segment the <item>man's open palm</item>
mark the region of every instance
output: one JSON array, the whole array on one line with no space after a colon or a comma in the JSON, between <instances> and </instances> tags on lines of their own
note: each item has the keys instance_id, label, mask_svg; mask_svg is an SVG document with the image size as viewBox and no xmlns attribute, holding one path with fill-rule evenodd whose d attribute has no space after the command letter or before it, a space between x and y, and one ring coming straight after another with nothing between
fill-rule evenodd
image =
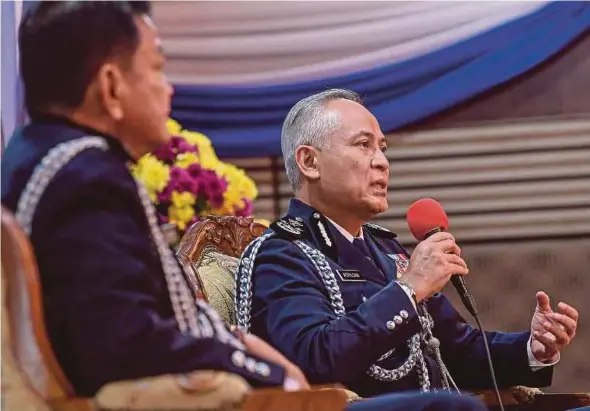
<instances>
[{"instance_id":1,"label":"man's open palm","mask_svg":"<svg viewBox=\"0 0 590 411\"><path fill-rule=\"evenodd\" d=\"M541 362L554 362L563 348L567 346L575 336L577 326L578 314L577 310L565 303L560 302L557 307L557 313L552 310L549 297L544 291L536 293L537 305L531 323L531 350L534 357Z\"/></svg>"}]
</instances>

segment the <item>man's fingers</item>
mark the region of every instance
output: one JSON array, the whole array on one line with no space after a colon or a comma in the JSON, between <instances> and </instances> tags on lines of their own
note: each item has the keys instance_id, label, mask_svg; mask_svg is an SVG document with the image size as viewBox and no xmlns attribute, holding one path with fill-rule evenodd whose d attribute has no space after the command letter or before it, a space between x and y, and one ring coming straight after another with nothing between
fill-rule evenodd
<instances>
[{"instance_id":1,"label":"man's fingers","mask_svg":"<svg viewBox=\"0 0 590 411\"><path fill-rule=\"evenodd\" d=\"M546 316L553 321L561 325L570 338L574 335L577 327L577 322L572 318L566 315L558 313L551 313Z\"/></svg>"},{"instance_id":2,"label":"man's fingers","mask_svg":"<svg viewBox=\"0 0 590 411\"><path fill-rule=\"evenodd\" d=\"M440 232L434 234L426 240L434 250L441 250L441 252L453 254L460 255L461 249L457 245L454 237L450 233L444 232Z\"/></svg>"},{"instance_id":3,"label":"man's fingers","mask_svg":"<svg viewBox=\"0 0 590 411\"><path fill-rule=\"evenodd\" d=\"M460 248L457 245L454 241L450 240L444 240L439 242L434 246L441 250L442 253L447 254L453 254L457 256L459 256L461 252Z\"/></svg>"},{"instance_id":4,"label":"man's fingers","mask_svg":"<svg viewBox=\"0 0 590 411\"><path fill-rule=\"evenodd\" d=\"M543 326L547 332L551 333L554 337L557 345L564 346L570 343L570 337L564 329L559 326L555 324L551 324L550 322L545 322Z\"/></svg>"},{"instance_id":5,"label":"man's fingers","mask_svg":"<svg viewBox=\"0 0 590 411\"><path fill-rule=\"evenodd\" d=\"M447 260L447 261L450 265L450 267L452 274L466 275L469 271L465 262L463 259L455 255L451 254L450 254L446 256Z\"/></svg>"},{"instance_id":6,"label":"man's fingers","mask_svg":"<svg viewBox=\"0 0 590 411\"><path fill-rule=\"evenodd\" d=\"M555 352L557 351L556 344L556 340L554 335L550 333L545 333L537 331L536 330L533 334L534 338L541 343L550 350Z\"/></svg>"},{"instance_id":7,"label":"man's fingers","mask_svg":"<svg viewBox=\"0 0 590 411\"><path fill-rule=\"evenodd\" d=\"M558 311L577 322L579 315L578 311L576 309L569 305L561 301L558 305Z\"/></svg>"},{"instance_id":8,"label":"man's fingers","mask_svg":"<svg viewBox=\"0 0 590 411\"><path fill-rule=\"evenodd\" d=\"M540 291L541 292L537 292L536 296L537 304L537 309L541 312L547 313L552 311L551 309L549 296L544 292Z\"/></svg>"},{"instance_id":9,"label":"man's fingers","mask_svg":"<svg viewBox=\"0 0 590 411\"><path fill-rule=\"evenodd\" d=\"M439 232L430 236L427 240L428 241L435 242L439 242L447 240L452 240L450 241L455 242L455 238L449 233L447 232Z\"/></svg>"},{"instance_id":10,"label":"man's fingers","mask_svg":"<svg viewBox=\"0 0 590 411\"><path fill-rule=\"evenodd\" d=\"M450 254L446 256L446 260L450 263L462 266L463 267L467 268L467 264L466 263L462 258L458 256L453 254Z\"/></svg>"},{"instance_id":11,"label":"man's fingers","mask_svg":"<svg viewBox=\"0 0 590 411\"><path fill-rule=\"evenodd\" d=\"M467 275L469 272L469 270L465 267L459 265L453 264L451 268L452 268L452 273L451 275L457 274L458 275Z\"/></svg>"}]
</instances>

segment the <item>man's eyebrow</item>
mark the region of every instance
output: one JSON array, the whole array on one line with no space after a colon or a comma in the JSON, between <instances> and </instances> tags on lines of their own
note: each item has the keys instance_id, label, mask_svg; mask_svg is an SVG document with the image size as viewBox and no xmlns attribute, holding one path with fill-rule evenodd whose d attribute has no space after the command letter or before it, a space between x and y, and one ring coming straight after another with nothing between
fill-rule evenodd
<instances>
[{"instance_id":1,"label":"man's eyebrow","mask_svg":"<svg viewBox=\"0 0 590 411\"><path fill-rule=\"evenodd\" d=\"M362 130L360 131L355 133L348 138L351 140L356 139L356 138L364 136L367 137L375 137L375 135L371 132L366 130Z\"/></svg>"},{"instance_id":2,"label":"man's eyebrow","mask_svg":"<svg viewBox=\"0 0 590 411\"><path fill-rule=\"evenodd\" d=\"M360 137L363 137L376 138L375 134L372 132L366 130L362 130L360 131L355 133L349 137L349 140L352 141ZM381 135L378 139L378 144L383 144L383 143L387 144L387 140L385 136Z\"/></svg>"}]
</instances>

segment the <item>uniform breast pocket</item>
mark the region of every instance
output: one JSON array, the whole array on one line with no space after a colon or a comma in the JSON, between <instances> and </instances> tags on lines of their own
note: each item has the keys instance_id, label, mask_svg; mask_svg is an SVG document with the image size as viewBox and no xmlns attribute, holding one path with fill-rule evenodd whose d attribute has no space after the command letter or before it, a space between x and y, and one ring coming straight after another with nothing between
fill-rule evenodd
<instances>
[{"instance_id":1,"label":"uniform breast pocket","mask_svg":"<svg viewBox=\"0 0 590 411\"><path fill-rule=\"evenodd\" d=\"M361 281L355 282L339 281L339 285L343 300L345 308L347 312L354 310L363 302L363 293L365 282Z\"/></svg>"}]
</instances>

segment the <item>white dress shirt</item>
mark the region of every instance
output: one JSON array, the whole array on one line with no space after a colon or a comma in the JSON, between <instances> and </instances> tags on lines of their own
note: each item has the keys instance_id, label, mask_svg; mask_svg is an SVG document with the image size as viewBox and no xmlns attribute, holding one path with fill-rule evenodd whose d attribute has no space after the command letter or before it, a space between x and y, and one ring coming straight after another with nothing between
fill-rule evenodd
<instances>
[{"instance_id":1,"label":"white dress shirt","mask_svg":"<svg viewBox=\"0 0 590 411\"><path fill-rule=\"evenodd\" d=\"M529 364L532 370L535 371L545 367L554 365L558 363L560 359L560 354L558 353L555 359L549 364L543 363L539 361L533 356L531 346L531 336L527 345L527 353L529 361ZM352 243L355 237L339 225L332 220L326 217L330 222L346 239ZM414 308L416 308L415 303L407 289L401 287L408 296ZM358 237L364 241L364 235L362 227Z\"/></svg>"}]
</instances>

